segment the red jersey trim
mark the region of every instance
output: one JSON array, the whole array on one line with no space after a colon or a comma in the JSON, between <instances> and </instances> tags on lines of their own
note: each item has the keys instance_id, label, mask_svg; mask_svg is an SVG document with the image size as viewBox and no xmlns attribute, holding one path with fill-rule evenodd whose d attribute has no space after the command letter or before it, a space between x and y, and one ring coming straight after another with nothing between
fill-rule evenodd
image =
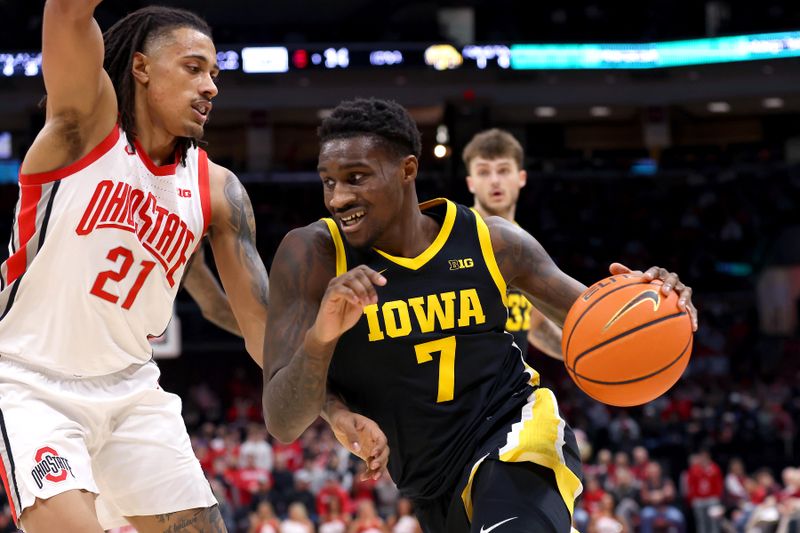
<instances>
[{"instance_id":1,"label":"red jersey trim","mask_svg":"<svg viewBox=\"0 0 800 533\"><path fill-rule=\"evenodd\" d=\"M211 221L211 212L208 157L207 154L203 149L198 149L198 181L203 217L203 230L201 237L206 233Z\"/></svg>"},{"instance_id":2,"label":"red jersey trim","mask_svg":"<svg viewBox=\"0 0 800 533\"><path fill-rule=\"evenodd\" d=\"M18 216L19 247L16 252L7 259L7 285L11 284L24 273L27 267L27 245L36 232L36 220L37 208L42 195L42 185L37 186L26 186L21 189L20 209Z\"/></svg>"},{"instance_id":3,"label":"red jersey trim","mask_svg":"<svg viewBox=\"0 0 800 533\"><path fill-rule=\"evenodd\" d=\"M15 524L19 525L19 522L16 509L16 506L11 495L9 481L9 477L7 473L2 460L0 460L0 479L2 479L2 482L9 500L11 513Z\"/></svg>"},{"instance_id":4,"label":"red jersey trim","mask_svg":"<svg viewBox=\"0 0 800 533\"><path fill-rule=\"evenodd\" d=\"M116 143L120 136L120 130L117 124L115 124L113 130L95 147L86 155L68 166L58 169L45 172L29 174L19 173L19 181L21 185L41 185L60 180L76 173L86 168L108 152Z\"/></svg>"},{"instance_id":5,"label":"red jersey trim","mask_svg":"<svg viewBox=\"0 0 800 533\"><path fill-rule=\"evenodd\" d=\"M174 158L174 163L165 165L158 166L152 161L137 139L134 139L134 144L135 150L140 159L151 173L156 176L167 176L174 175L179 161L179 157L176 151Z\"/></svg>"}]
</instances>

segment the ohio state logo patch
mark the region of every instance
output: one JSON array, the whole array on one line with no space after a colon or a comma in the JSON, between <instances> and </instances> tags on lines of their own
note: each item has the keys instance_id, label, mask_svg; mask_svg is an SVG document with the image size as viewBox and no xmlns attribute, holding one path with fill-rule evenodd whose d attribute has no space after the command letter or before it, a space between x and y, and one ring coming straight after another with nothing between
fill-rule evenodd
<instances>
[{"instance_id":1,"label":"ohio state logo patch","mask_svg":"<svg viewBox=\"0 0 800 533\"><path fill-rule=\"evenodd\" d=\"M75 477L71 469L68 459L60 456L57 451L50 447L42 447L36 452L35 457L36 464L31 473L31 474L39 489L43 488L45 480L55 483L61 482L66 479L68 474Z\"/></svg>"}]
</instances>

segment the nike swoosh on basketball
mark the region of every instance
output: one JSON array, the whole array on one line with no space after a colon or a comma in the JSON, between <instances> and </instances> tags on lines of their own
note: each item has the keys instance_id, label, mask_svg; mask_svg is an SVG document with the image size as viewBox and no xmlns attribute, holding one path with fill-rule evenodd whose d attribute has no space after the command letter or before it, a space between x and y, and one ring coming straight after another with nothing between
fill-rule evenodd
<instances>
[{"instance_id":1,"label":"nike swoosh on basketball","mask_svg":"<svg viewBox=\"0 0 800 533\"><path fill-rule=\"evenodd\" d=\"M508 522L517 518L518 517L512 517L497 523L493 525L488 528L485 528L485 525L481 527L480 533L488 533L495 529L496 528Z\"/></svg>"},{"instance_id":2,"label":"nike swoosh on basketball","mask_svg":"<svg viewBox=\"0 0 800 533\"><path fill-rule=\"evenodd\" d=\"M660 294L658 289L649 289L640 293L623 306L608 322L603 328L602 331L606 331L608 329L617 321L635 307L644 302L652 301L654 312L658 310L660 305L661 299Z\"/></svg>"}]
</instances>

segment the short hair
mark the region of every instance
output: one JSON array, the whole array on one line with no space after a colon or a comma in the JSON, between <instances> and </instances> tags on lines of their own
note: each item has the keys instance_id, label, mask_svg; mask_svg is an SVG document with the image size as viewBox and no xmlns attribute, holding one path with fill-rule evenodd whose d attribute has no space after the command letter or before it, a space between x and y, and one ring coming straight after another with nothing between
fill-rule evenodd
<instances>
[{"instance_id":1,"label":"short hair","mask_svg":"<svg viewBox=\"0 0 800 533\"><path fill-rule=\"evenodd\" d=\"M104 67L110 77L116 92L118 103L119 120L131 148L135 150L133 141L135 136L135 82L131 71L134 53L139 52L143 53L146 47L175 29L184 28L194 29L212 38L210 26L201 17L187 10L160 6L150 6L132 12L117 22L103 34L105 52ZM178 138L177 148L182 164L185 164L186 154L189 148L197 146L196 138Z\"/></svg>"},{"instance_id":2,"label":"short hair","mask_svg":"<svg viewBox=\"0 0 800 533\"><path fill-rule=\"evenodd\" d=\"M415 122L406 109L394 101L371 98L359 98L342 102L322 122L318 129L318 134L321 144L333 139L347 138L364 135L369 135L378 137L399 156L413 155L419 158L421 154L421 135Z\"/></svg>"},{"instance_id":3,"label":"short hair","mask_svg":"<svg viewBox=\"0 0 800 533\"><path fill-rule=\"evenodd\" d=\"M481 132L475 135L466 146L462 153L462 159L468 171L470 162L477 157L481 157L489 160L496 159L503 157L510 157L516 162L519 169L523 169L523 148L517 139L507 131L497 128L493 128Z\"/></svg>"}]
</instances>

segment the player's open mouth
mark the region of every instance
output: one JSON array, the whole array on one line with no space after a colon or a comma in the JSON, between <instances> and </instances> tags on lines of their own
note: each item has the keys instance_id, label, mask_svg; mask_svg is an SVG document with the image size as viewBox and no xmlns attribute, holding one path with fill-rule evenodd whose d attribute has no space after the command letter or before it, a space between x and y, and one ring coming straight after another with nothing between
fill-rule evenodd
<instances>
[{"instance_id":1,"label":"player's open mouth","mask_svg":"<svg viewBox=\"0 0 800 533\"><path fill-rule=\"evenodd\" d=\"M209 102L197 101L192 104L192 107L199 122L204 123L207 119L213 105Z\"/></svg>"},{"instance_id":2,"label":"player's open mouth","mask_svg":"<svg viewBox=\"0 0 800 533\"><path fill-rule=\"evenodd\" d=\"M342 227L345 232L355 230L362 220L366 213L364 210L358 210L347 216L340 216L339 219L341 221Z\"/></svg>"}]
</instances>

